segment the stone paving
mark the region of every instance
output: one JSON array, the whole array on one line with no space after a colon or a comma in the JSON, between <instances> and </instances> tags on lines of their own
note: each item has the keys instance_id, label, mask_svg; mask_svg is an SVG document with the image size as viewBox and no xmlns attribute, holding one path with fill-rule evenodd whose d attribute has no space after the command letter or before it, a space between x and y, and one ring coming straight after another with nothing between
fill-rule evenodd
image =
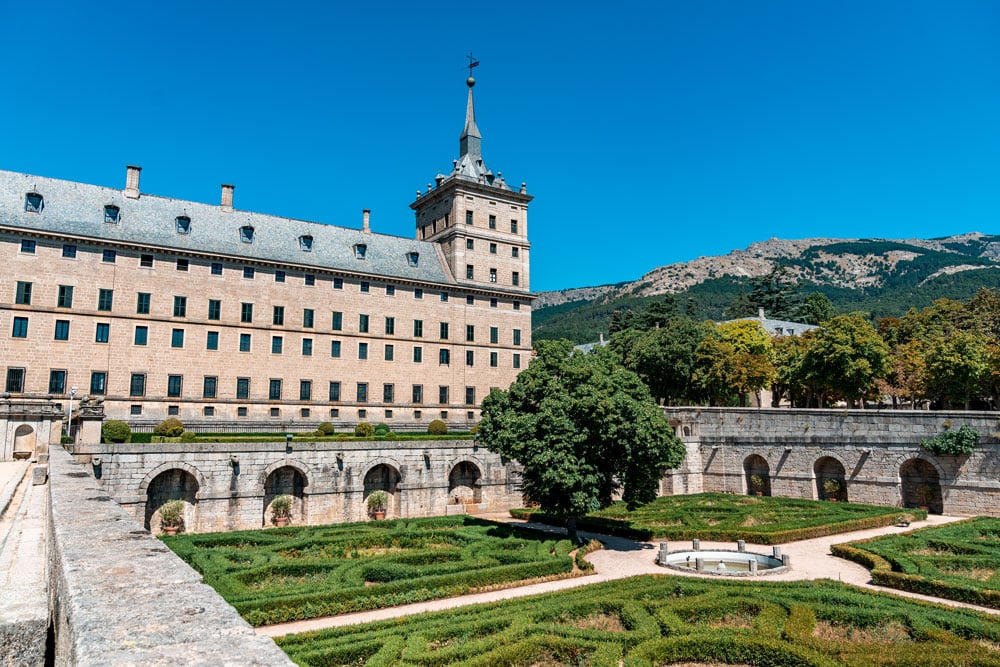
<instances>
[{"instance_id":1,"label":"stone paving","mask_svg":"<svg viewBox=\"0 0 1000 667\"><path fill-rule=\"evenodd\" d=\"M595 566L596 573L586 576L375 610L273 625L257 628L257 634L272 637L350 625L521 597L646 574L688 576L719 577L668 570L654 563L659 543L648 543L580 531L582 537L599 539L604 545L604 549L591 553L586 559ZM825 578L897 595L1000 615L998 610L875 586L871 582L869 571L862 566L833 556L830 552L831 545L931 526L946 524L966 518L930 515L926 521L918 522L906 528L891 526L805 540L782 545L782 553L791 556L791 569L785 573L761 577L769 581L793 581ZM701 549L736 549L735 543L701 541ZM747 551L770 554L773 547L747 543ZM500 513L480 516L497 521L524 523ZM555 532L564 531L540 524L525 523L534 528ZM689 547L690 543L675 542L670 544L671 551Z\"/></svg>"}]
</instances>

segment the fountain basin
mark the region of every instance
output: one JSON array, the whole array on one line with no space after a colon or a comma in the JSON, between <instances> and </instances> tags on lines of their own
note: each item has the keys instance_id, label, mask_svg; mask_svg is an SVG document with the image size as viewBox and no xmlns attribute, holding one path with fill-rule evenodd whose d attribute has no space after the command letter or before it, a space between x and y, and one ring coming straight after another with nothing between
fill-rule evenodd
<instances>
[{"instance_id":1,"label":"fountain basin","mask_svg":"<svg viewBox=\"0 0 1000 667\"><path fill-rule=\"evenodd\" d=\"M672 569L686 572L719 576L761 576L781 573L789 570L791 566L785 564L782 559L763 554L759 554L742 551L716 550L686 550L661 553L657 559L657 564Z\"/></svg>"}]
</instances>

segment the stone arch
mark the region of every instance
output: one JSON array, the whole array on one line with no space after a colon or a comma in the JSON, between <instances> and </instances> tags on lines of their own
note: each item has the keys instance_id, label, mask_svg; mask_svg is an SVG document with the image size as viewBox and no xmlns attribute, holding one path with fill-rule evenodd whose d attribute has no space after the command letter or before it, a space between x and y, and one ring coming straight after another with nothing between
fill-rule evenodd
<instances>
[{"instance_id":1,"label":"stone arch","mask_svg":"<svg viewBox=\"0 0 1000 667\"><path fill-rule=\"evenodd\" d=\"M904 507L926 507L930 512L938 514L943 513L943 496L940 483L941 476L940 471L934 462L922 457L913 457L902 462L899 468L901 502Z\"/></svg>"},{"instance_id":2,"label":"stone arch","mask_svg":"<svg viewBox=\"0 0 1000 667\"><path fill-rule=\"evenodd\" d=\"M744 473L744 483L748 494L770 496L771 494L771 480L769 464L760 454L751 454L745 458L743 463Z\"/></svg>"},{"instance_id":3,"label":"stone arch","mask_svg":"<svg viewBox=\"0 0 1000 667\"><path fill-rule=\"evenodd\" d=\"M159 508L168 501L181 500L185 503L183 530L189 530L196 526L196 512L201 484L199 479L181 464L164 464L156 475L151 473L143 483L142 489L146 495L144 527L154 532L159 531Z\"/></svg>"},{"instance_id":4,"label":"stone arch","mask_svg":"<svg viewBox=\"0 0 1000 667\"><path fill-rule=\"evenodd\" d=\"M477 504L482 502L482 487L481 483L482 475L480 467L471 461L467 460L461 460L451 467L448 477L448 493L449 501L456 504L463 503L472 503Z\"/></svg>"},{"instance_id":5,"label":"stone arch","mask_svg":"<svg viewBox=\"0 0 1000 667\"><path fill-rule=\"evenodd\" d=\"M311 480L311 472L309 466L301 461L293 459L281 459L270 464L263 470L259 476L259 483L262 488L266 485L267 479L277 470L284 467L289 467L294 469L301 473L304 478L304 486L309 487Z\"/></svg>"},{"instance_id":6,"label":"stone arch","mask_svg":"<svg viewBox=\"0 0 1000 667\"><path fill-rule=\"evenodd\" d=\"M300 463L292 461L282 461L268 466L263 475L263 506L262 525L267 526L271 521L270 506L276 497L280 495L289 495L292 499L291 517L294 522L305 524L307 520L306 488L309 484L308 469Z\"/></svg>"},{"instance_id":7,"label":"stone arch","mask_svg":"<svg viewBox=\"0 0 1000 667\"><path fill-rule=\"evenodd\" d=\"M179 469L184 471L193 476L196 482L197 491L195 496L195 500L200 499L201 490L205 485L205 480L204 476L200 470L194 466L182 461L175 461L161 463L150 471L139 485L139 495L148 495L148 490L152 481L164 472L174 469Z\"/></svg>"},{"instance_id":8,"label":"stone arch","mask_svg":"<svg viewBox=\"0 0 1000 667\"><path fill-rule=\"evenodd\" d=\"M846 471L845 467L841 461L835 457L827 455L821 457L815 461L813 468L817 498L821 500L830 500L848 502L848 491Z\"/></svg>"},{"instance_id":9,"label":"stone arch","mask_svg":"<svg viewBox=\"0 0 1000 667\"><path fill-rule=\"evenodd\" d=\"M34 428L27 424L21 424L14 430L13 453L13 459L25 459L32 458L35 452L36 444L36 432Z\"/></svg>"},{"instance_id":10,"label":"stone arch","mask_svg":"<svg viewBox=\"0 0 1000 667\"><path fill-rule=\"evenodd\" d=\"M402 477L398 468L390 463L382 462L370 466L366 471L363 480L363 502L367 502L367 498L373 491L380 490L385 491L389 496L389 501L387 509L387 516L399 516L401 504L399 487L402 481Z\"/></svg>"}]
</instances>

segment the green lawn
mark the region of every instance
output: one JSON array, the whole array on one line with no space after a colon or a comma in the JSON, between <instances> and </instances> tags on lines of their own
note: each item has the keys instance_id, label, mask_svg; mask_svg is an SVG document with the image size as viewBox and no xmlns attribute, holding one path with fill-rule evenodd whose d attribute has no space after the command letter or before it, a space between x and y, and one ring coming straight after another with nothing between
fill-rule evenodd
<instances>
[{"instance_id":1,"label":"green lawn","mask_svg":"<svg viewBox=\"0 0 1000 667\"><path fill-rule=\"evenodd\" d=\"M872 581L881 585L1000 609L1000 519L980 517L966 521L894 535L834 546L833 554L850 559L872 568Z\"/></svg>"},{"instance_id":2,"label":"green lawn","mask_svg":"<svg viewBox=\"0 0 1000 667\"><path fill-rule=\"evenodd\" d=\"M947 609L854 588L826 580L792 583L710 581L666 576L644 576L540 596L285 637L277 643L302 667L471 665L480 666L538 666L649 667L679 663L787 666L798 665L961 665L1000 666L1000 622L968 610Z\"/></svg>"},{"instance_id":3,"label":"green lawn","mask_svg":"<svg viewBox=\"0 0 1000 667\"><path fill-rule=\"evenodd\" d=\"M578 529L625 536L643 540L666 539L733 541L740 539L759 544L777 544L887 525L904 513L912 519L926 519L926 511L857 504L774 497L762 497L712 493L663 497L629 512L624 503L618 503L578 520ZM563 523L561 518L530 510L513 510L512 515L558 525Z\"/></svg>"},{"instance_id":4,"label":"green lawn","mask_svg":"<svg viewBox=\"0 0 1000 667\"><path fill-rule=\"evenodd\" d=\"M574 569L570 542L536 532L463 516L175 536L163 538L164 543L202 574L206 580L254 626L390 606L469 593L487 587L510 585L529 579L571 577Z\"/></svg>"}]
</instances>

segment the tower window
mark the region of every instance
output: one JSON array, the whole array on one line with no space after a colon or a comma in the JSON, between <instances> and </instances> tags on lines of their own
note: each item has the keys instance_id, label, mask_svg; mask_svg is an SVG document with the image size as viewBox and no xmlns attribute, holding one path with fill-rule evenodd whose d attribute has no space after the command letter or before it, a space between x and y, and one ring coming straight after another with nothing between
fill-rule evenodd
<instances>
[{"instance_id":1,"label":"tower window","mask_svg":"<svg viewBox=\"0 0 1000 667\"><path fill-rule=\"evenodd\" d=\"M511 255L514 259L515 258L519 257L519 248L517 247L512 247L511 250Z\"/></svg>"},{"instance_id":2,"label":"tower window","mask_svg":"<svg viewBox=\"0 0 1000 667\"><path fill-rule=\"evenodd\" d=\"M466 239L466 249L469 250L473 250L474 248L474 239Z\"/></svg>"},{"instance_id":3,"label":"tower window","mask_svg":"<svg viewBox=\"0 0 1000 667\"><path fill-rule=\"evenodd\" d=\"M42 195L37 193L28 193L25 198L25 211L39 213L44 209L44 199Z\"/></svg>"},{"instance_id":4,"label":"tower window","mask_svg":"<svg viewBox=\"0 0 1000 667\"><path fill-rule=\"evenodd\" d=\"M465 221L467 225L473 225L473 211L469 210L467 210L465 216Z\"/></svg>"},{"instance_id":5,"label":"tower window","mask_svg":"<svg viewBox=\"0 0 1000 667\"><path fill-rule=\"evenodd\" d=\"M240 240L245 243L253 243L254 237L254 228L248 225L240 228Z\"/></svg>"},{"instance_id":6,"label":"tower window","mask_svg":"<svg viewBox=\"0 0 1000 667\"><path fill-rule=\"evenodd\" d=\"M307 252L311 252L313 248L313 237L310 235L304 235L299 237L299 246L301 250Z\"/></svg>"},{"instance_id":7,"label":"tower window","mask_svg":"<svg viewBox=\"0 0 1000 667\"><path fill-rule=\"evenodd\" d=\"M492 284L497 282L497 271L494 267L489 270L489 280Z\"/></svg>"},{"instance_id":8,"label":"tower window","mask_svg":"<svg viewBox=\"0 0 1000 667\"><path fill-rule=\"evenodd\" d=\"M518 221L516 220L511 220L511 228L510 226L511 233L515 233L514 234L518 233Z\"/></svg>"},{"instance_id":9,"label":"tower window","mask_svg":"<svg viewBox=\"0 0 1000 667\"><path fill-rule=\"evenodd\" d=\"M178 234L189 234L190 232L191 219L186 216L179 216L175 218L175 229Z\"/></svg>"},{"instance_id":10,"label":"tower window","mask_svg":"<svg viewBox=\"0 0 1000 667\"><path fill-rule=\"evenodd\" d=\"M117 224L120 220L120 210L118 206L112 205L106 205L104 208L104 220L106 223Z\"/></svg>"},{"instance_id":11,"label":"tower window","mask_svg":"<svg viewBox=\"0 0 1000 667\"><path fill-rule=\"evenodd\" d=\"M489 246L489 250L490 254L497 254L497 244L495 243L490 243Z\"/></svg>"},{"instance_id":12,"label":"tower window","mask_svg":"<svg viewBox=\"0 0 1000 667\"><path fill-rule=\"evenodd\" d=\"M514 271L516 272L512 272L512 284L515 286L519 286L519 272Z\"/></svg>"},{"instance_id":13,"label":"tower window","mask_svg":"<svg viewBox=\"0 0 1000 667\"><path fill-rule=\"evenodd\" d=\"M363 244L356 244L354 247L355 258L360 259L365 259L367 251L367 245Z\"/></svg>"},{"instance_id":14,"label":"tower window","mask_svg":"<svg viewBox=\"0 0 1000 667\"><path fill-rule=\"evenodd\" d=\"M496 217L495 215L491 215L490 214L488 224L489 222L489 229L496 229Z\"/></svg>"}]
</instances>

